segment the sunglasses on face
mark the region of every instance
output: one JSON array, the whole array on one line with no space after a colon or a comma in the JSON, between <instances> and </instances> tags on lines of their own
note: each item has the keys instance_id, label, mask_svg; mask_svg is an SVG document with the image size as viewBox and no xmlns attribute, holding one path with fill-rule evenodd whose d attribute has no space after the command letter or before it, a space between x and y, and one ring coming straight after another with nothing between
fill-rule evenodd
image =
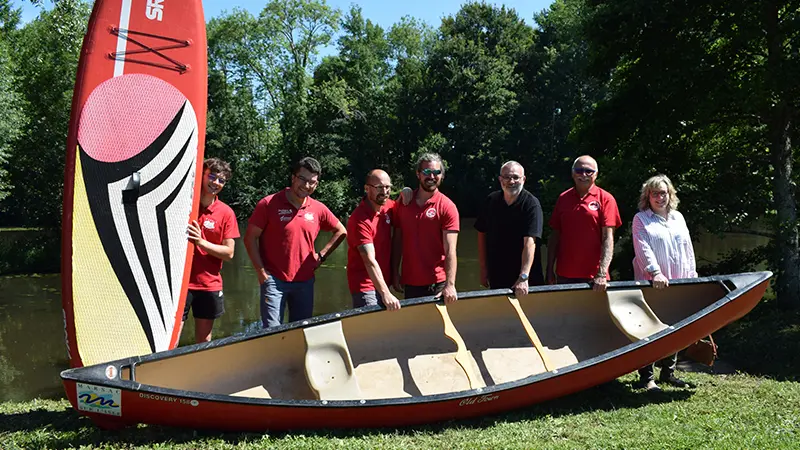
<instances>
[{"instance_id":1,"label":"sunglasses on face","mask_svg":"<svg viewBox=\"0 0 800 450\"><path fill-rule=\"evenodd\" d=\"M595 171L597 170L582 168L575 168L574 167L573 172L579 175L586 175L590 176L597 172Z\"/></svg>"},{"instance_id":2,"label":"sunglasses on face","mask_svg":"<svg viewBox=\"0 0 800 450\"><path fill-rule=\"evenodd\" d=\"M442 174L442 170L440 169L435 169L425 168L420 171L423 175L428 176L433 175L438 176Z\"/></svg>"},{"instance_id":3,"label":"sunglasses on face","mask_svg":"<svg viewBox=\"0 0 800 450\"><path fill-rule=\"evenodd\" d=\"M213 182L217 182L220 184L225 184L228 180L222 176L218 174L213 173L209 173L208 177L209 181Z\"/></svg>"}]
</instances>

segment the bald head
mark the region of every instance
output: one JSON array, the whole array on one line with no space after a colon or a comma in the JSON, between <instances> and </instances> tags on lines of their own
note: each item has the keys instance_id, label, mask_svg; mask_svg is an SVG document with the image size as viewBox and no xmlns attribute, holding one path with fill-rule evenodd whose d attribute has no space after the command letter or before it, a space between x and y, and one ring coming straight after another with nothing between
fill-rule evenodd
<instances>
[{"instance_id":1,"label":"bald head","mask_svg":"<svg viewBox=\"0 0 800 450\"><path fill-rule=\"evenodd\" d=\"M502 176L510 171L519 172L521 176L524 176L524 169L522 165L515 161L511 160L504 163L501 167L500 172Z\"/></svg>"},{"instance_id":2,"label":"bald head","mask_svg":"<svg viewBox=\"0 0 800 450\"><path fill-rule=\"evenodd\" d=\"M588 155L584 155L577 157L572 166L573 170L578 167L586 167L587 163L591 167L596 171L599 171L598 165L595 159Z\"/></svg>"},{"instance_id":3,"label":"bald head","mask_svg":"<svg viewBox=\"0 0 800 450\"><path fill-rule=\"evenodd\" d=\"M388 175L384 170L378 169L374 169L367 173L365 184L381 184L381 181L390 179Z\"/></svg>"}]
</instances>

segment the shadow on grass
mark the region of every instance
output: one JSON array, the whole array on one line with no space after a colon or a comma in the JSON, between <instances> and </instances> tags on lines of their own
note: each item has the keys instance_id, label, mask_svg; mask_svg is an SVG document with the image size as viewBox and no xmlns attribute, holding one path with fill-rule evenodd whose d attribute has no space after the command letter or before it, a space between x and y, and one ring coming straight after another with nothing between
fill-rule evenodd
<instances>
[{"instance_id":1,"label":"shadow on grass","mask_svg":"<svg viewBox=\"0 0 800 450\"><path fill-rule=\"evenodd\" d=\"M277 439L292 436L302 435L306 437L335 438L360 437L389 433L395 435L415 435L421 433L437 433L450 428L470 428L479 429L491 427L497 424L532 420L546 416L554 417L565 416L594 411L606 411L629 408L637 408L645 405L685 400L694 394L692 390L667 390L657 393L649 393L633 390L629 382L615 381L545 403L504 413L476 418L443 422L434 424L400 428L321 430L299 430L271 433L226 433L204 430L196 430L154 426L133 426L118 430L103 430L95 426L88 418L79 416L73 409L67 408L59 411L37 410L16 414L0 414L0 434L12 432L30 432L37 435L35 445L59 448L76 447L83 445L143 445L163 443L186 443L206 439L218 439L232 445L260 440L266 436Z\"/></svg>"},{"instance_id":2,"label":"shadow on grass","mask_svg":"<svg viewBox=\"0 0 800 450\"><path fill-rule=\"evenodd\" d=\"M788 311L780 308L773 299L761 303L749 314L735 323L714 334L715 340L719 346L719 356L734 365L739 371L752 375L765 377L781 381L800 381L800 311Z\"/></svg>"}]
</instances>

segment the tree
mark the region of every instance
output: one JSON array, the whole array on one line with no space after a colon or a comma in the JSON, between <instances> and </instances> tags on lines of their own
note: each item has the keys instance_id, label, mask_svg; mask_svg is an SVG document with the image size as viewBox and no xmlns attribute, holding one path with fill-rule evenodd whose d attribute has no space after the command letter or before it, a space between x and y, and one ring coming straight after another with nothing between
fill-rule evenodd
<instances>
[{"instance_id":1,"label":"tree","mask_svg":"<svg viewBox=\"0 0 800 450\"><path fill-rule=\"evenodd\" d=\"M450 193L465 215L476 214L477 199L482 199L489 190L496 187L496 176L503 161L521 153L523 146L515 136L516 117L523 92L523 76L517 61L523 59L533 41L533 30L512 10L483 3L467 3L456 15L444 18L439 29L440 37L431 55L429 67L429 98L432 115L432 133L442 134L449 142L449 148L445 148L442 157L449 163L450 171L445 181L451 188Z\"/></svg>"},{"instance_id":2,"label":"tree","mask_svg":"<svg viewBox=\"0 0 800 450\"><path fill-rule=\"evenodd\" d=\"M209 152L221 152L227 143L239 146L231 156L237 172L238 181L229 195L236 195L242 205L251 205L263 195L265 189L271 190L284 183L289 174L289 164L307 154L324 160L309 144L309 99L311 88L311 72L319 49L328 43L337 27L339 13L322 2L310 0L273 0L268 3L257 18L243 10L234 10L231 14L211 20L208 25L210 70L209 75ZM245 123L245 129L236 128Z\"/></svg>"},{"instance_id":3,"label":"tree","mask_svg":"<svg viewBox=\"0 0 800 450\"><path fill-rule=\"evenodd\" d=\"M24 126L25 118L22 113L21 96L14 88L15 83L13 62L11 57L12 39L20 20L20 9L12 10L10 0L0 0L0 206L10 192L12 185L9 179L8 168L9 161L13 152L13 144L19 137Z\"/></svg>"},{"instance_id":4,"label":"tree","mask_svg":"<svg viewBox=\"0 0 800 450\"><path fill-rule=\"evenodd\" d=\"M635 183L657 171L668 173L683 191L688 216L716 231L749 224L765 212L772 219L777 251L770 262L778 274L776 286L781 304L794 307L800 306L800 263L793 147L800 95L798 43L800 39L800 4L795 0L685 2L678 0L650 3L589 0L591 14L585 31L590 50L593 73L608 84L609 94L581 124L579 134L587 148L607 149L608 158L617 162L617 180L633 193Z\"/></svg>"},{"instance_id":5,"label":"tree","mask_svg":"<svg viewBox=\"0 0 800 450\"><path fill-rule=\"evenodd\" d=\"M11 194L4 202L4 221L8 224L34 226L57 226L60 221L61 198L63 181L64 149L69 121L72 95L80 50L90 10L89 4L81 0L59 0L50 11L43 11L38 18L26 25L16 33L11 52L14 62L13 88L22 95L22 113L27 119L27 125L18 139L14 140L14 164L9 167L9 179L12 185Z\"/></svg>"}]
</instances>

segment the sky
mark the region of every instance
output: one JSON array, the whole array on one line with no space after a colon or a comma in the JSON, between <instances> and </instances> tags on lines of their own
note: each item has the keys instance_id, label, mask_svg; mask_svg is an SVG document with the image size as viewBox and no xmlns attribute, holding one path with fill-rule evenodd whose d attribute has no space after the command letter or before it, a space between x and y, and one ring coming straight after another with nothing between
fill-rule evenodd
<instances>
[{"instance_id":1,"label":"sky","mask_svg":"<svg viewBox=\"0 0 800 450\"><path fill-rule=\"evenodd\" d=\"M363 16L386 29L406 15L422 20L435 27L439 26L442 17L456 13L465 1L460 0L327 0L328 4L344 11L348 10L351 4L356 4L362 7ZM204 0L204 5L206 19L219 16L223 11L231 11L235 8L244 8L256 16L262 9L268 0ZM534 25L533 14L545 9L551 4L553 0L506 0L504 1L487 1L487 3L506 6L515 9L518 15L530 25ZM38 14L38 8L31 5L30 0L12 0L13 7L23 7L23 22L27 22L35 18ZM50 0L44 0L45 6L51 5Z\"/></svg>"}]
</instances>

